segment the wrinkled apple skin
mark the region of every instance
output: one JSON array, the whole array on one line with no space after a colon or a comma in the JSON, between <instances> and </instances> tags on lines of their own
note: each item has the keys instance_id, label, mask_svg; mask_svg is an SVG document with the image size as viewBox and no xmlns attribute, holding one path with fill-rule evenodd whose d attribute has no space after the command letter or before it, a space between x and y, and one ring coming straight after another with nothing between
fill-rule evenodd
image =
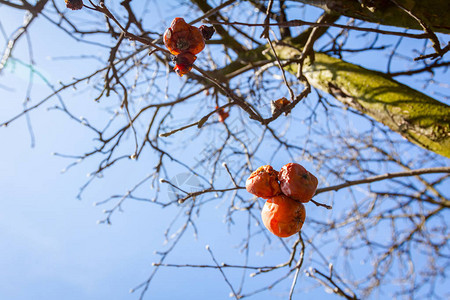
<instances>
[{"instance_id":1,"label":"wrinkled apple skin","mask_svg":"<svg viewBox=\"0 0 450 300\"><path fill-rule=\"evenodd\" d=\"M301 229L304 223L306 215L306 211L304 205L300 202L294 200L284 195L278 195L267 200L261 213L263 223L268 230L278 237L288 237L299 232Z\"/></svg>"},{"instance_id":2,"label":"wrinkled apple skin","mask_svg":"<svg viewBox=\"0 0 450 300\"><path fill-rule=\"evenodd\" d=\"M248 192L265 199L275 196L281 193L281 192L277 177L278 177L278 172L273 169L270 165L266 165L260 167L250 175L246 182L246 188Z\"/></svg>"},{"instance_id":3,"label":"wrinkled apple skin","mask_svg":"<svg viewBox=\"0 0 450 300\"><path fill-rule=\"evenodd\" d=\"M183 18L175 18L172 22L170 27L165 32L163 37L164 43L167 48L173 55L177 55L182 53L189 52L194 55L199 53L203 50L205 46L205 42L202 34L198 28L194 26L190 25L185 22Z\"/></svg>"},{"instance_id":4,"label":"wrinkled apple skin","mask_svg":"<svg viewBox=\"0 0 450 300\"><path fill-rule=\"evenodd\" d=\"M283 166L278 175L278 179L280 182L281 192L285 195L303 203L307 203L314 195L317 189L318 181L316 177L305 169L304 167L298 164L294 163L289 163Z\"/></svg>"}]
</instances>

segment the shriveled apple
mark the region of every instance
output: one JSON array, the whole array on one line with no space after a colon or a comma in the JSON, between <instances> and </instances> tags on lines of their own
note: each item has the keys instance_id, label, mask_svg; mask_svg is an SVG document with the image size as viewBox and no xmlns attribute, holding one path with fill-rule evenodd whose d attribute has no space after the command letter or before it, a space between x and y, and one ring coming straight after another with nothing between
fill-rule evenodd
<instances>
[{"instance_id":1,"label":"shriveled apple","mask_svg":"<svg viewBox=\"0 0 450 300\"><path fill-rule=\"evenodd\" d=\"M278 175L278 179L280 182L281 192L285 195L303 203L309 202L314 195L317 189L318 181L316 177L299 164L295 163L289 163L283 166Z\"/></svg>"},{"instance_id":2,"label":"shriveled apple","mask_svg":"<svg viewBox=\"0 0 450 300\"><path fill-rule=\"evenodd\" d=\"M275 196L281 193L281 192L277 177L279 173L273 169L271 165L265 165L260 167L250 175L246 182L246 187L247 191L259 197L267 199L271 197Z\"/></svg>"}]
</instances>

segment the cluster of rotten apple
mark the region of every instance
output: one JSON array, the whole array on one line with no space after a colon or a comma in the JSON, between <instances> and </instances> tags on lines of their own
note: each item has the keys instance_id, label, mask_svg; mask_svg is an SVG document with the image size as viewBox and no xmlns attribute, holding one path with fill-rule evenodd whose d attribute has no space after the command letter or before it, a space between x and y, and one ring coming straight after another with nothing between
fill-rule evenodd
<instances>
[{"instance_id":1,"label":"cluster of rotten apple","mask_svg":"<svg viewBox=\"0 0 450 300\"><path fill-rule=\"evenodd\" d=\"M196 54L200 53L205 48L205 41L211 38L215 31L213 27L203 25L197 28L197 27L187 24L183 18L175 18L172 22L170 27L165 31L163 39L164 39L164 44L173 56L173 60L175 64L174 70L180 77L187 73L191 70L196 59Z\"/></svg>"},{"instance_id":2,"label":"cluster of rotten apple","mask_svg":"<svg viewBox=\"0 0 450 300\"><path fill-rule=\"evenodd\" d=\"M317 178L302 166L295 163L288 163L278 172L269 165L262 166L252 173L246 182L246 187L247 191L257 196L267 200L261 213L263 223L268 230L279 237L288 237L300 231L304 223L306 215L306 211L303 203L309 202L315 194L317 188L318 182Z\"/></svg>"}]
</instances>

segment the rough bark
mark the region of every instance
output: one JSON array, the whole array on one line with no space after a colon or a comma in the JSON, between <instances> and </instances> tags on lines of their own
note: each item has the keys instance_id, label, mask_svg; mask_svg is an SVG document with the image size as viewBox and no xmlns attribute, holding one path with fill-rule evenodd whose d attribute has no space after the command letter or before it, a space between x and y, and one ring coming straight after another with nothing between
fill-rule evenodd
<instances>
[{"instance_id":1,"label":"rough bark","mask_svg":"<svg viewBox=\"0 0 450 300\"><path fill-rule=\"evenodd\" d=\"M415 19L399 8L392 2L388 0L329 0L295 0L300 2L318 7L330 13L335 13L349 17L380 24L406 28L423 30ZM408 9L417 17L430 26L433 31L444 33L450 33L450 1L446 0L396 0L399 4Z\"/></svg>"}]
</instances>

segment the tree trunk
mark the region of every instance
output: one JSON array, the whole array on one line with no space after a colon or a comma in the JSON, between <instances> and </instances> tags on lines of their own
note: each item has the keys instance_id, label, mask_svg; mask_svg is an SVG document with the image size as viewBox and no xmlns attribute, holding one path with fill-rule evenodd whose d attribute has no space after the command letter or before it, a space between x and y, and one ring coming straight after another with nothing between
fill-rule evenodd
<instances>
[{"instance_id":1,"label":"tree trunk","mask_svg":"<svg viewBox=\"0 0 450 300\"><path fill-rule=\"evenodd\" d=\"M322 9L329 13L334 13L345 16L379 24L414 29L422 30L422 28L415 19L399 8L390 0L303 0L296 0L309 5L313 5ZM412 12L416 16L426 23L434 32L450 33L450 1L446 0L395 0L401 5Z\"/></svg>"}]
</instances>

